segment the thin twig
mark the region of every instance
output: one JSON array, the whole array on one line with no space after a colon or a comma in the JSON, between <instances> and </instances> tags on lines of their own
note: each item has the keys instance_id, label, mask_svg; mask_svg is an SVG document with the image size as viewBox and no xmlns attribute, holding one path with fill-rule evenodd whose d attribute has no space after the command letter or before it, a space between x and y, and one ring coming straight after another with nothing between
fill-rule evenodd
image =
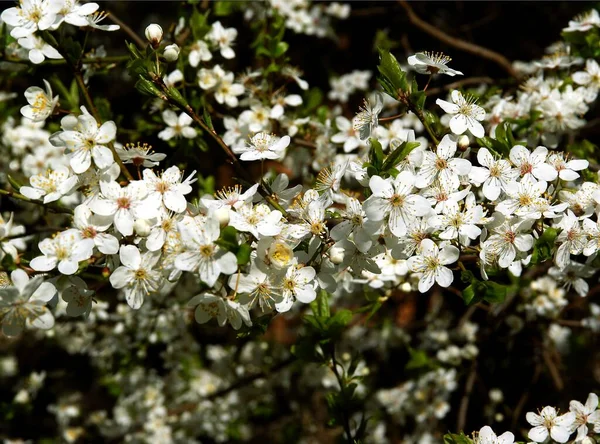
<instances>
[{"instance_id":1,"label":"thin twig","mask_svg":"<svg viewBox=\"0 0 600 444\"><path fill-rule=\"evenodd\" d=\"M457 432L463 431L466 423L468 407L470 398L476 378L477 374L477 361L473 360L469 374L466 382L465 389L461 402L458 415L457 424L456 428Z\"/></svg>"},{"instance_id":2,"label":"thin twig","mask_svg":"<svg viewBox=\"0 0 600 444\"><path fill-rule=\"evenodd\" d=\"M472 85L487 84L491 84L495 83L494 79L486 76L480 77L471 77L447 84L441 87L432 88L424 93L428 96L438 95L443 92L459 88L465 86Z\"/></svg>"},{"instance_id":3,"label":"thin twig","mask_svg":"<svg viewBox=\"0 0 600 444\"><path fill-rule=\"evenodd\" d=\"M530 391L537 382L541 373L542 369L542 365L538 363L535 368L533 376L531 381L529 385L525 389L518 403L513 412L512 422L511 429L515 429L519 420L522 411L530 395Z\"/></svg>"},{"instance_id":4,"label":"thin twig","mask_svg":"<svg viewBox=\"0 0 600 444\"><path fill-rule=\"evenodd\" d=\"M406 0L398 0L399 4L404 8L407 14L409 21L418 28L437 39L451 46L464 51L494 62L505 70L510 76L518 79L520 77L518 72L514 69L511 62L505 57L499 53L475 44L463 40L449 35L444 32L437 27L430 24L421 19L414 11L412 7Z\"/></svg>"},{"instance_id":5,"label":"thin twig","mask_svg":"<svg viewBox=\"0 0 600 444\"><path fill-rule=\"evenodd\" d=\"M547 367L549 371L555 387L558 391L562 391L564 388L564 383L555 362L553 360L549 350L545 346L542 352L542 356Z\"/></svg>"},{"instance_id":6,"label":"thin twig","mask_svg":"<svg viewBox=\"0 0 600 444\"><path fill-rule=\"evenodd\" d=\"M31 199L17 192L0 189L0 195L5 195L9 197L14 198L19 200L37 205L42 206L53 212L58 213L69 214L73 215L73 210L62 206L55 202L45 203L43 201Z\"/></svg>"},{"instance_id":7,"label":"thin twig","mask_svg":"<svg viewBox=\"0 0 600 444\"><path fill-rule=\"evenodd\" d=\"M127 24L122 21L111 11L106 10L108 17L116 24L120 26L123 31L133 39L140 48L144 48L147 44L144 40L133 31Z\"/></svg>"},{"instance_id":8,"label":"thin twig","mask_svg":"<svg viewBox=\"0 0 600 444\"><path fill-rule=\"evenodd\" d=\"M107 64L120 63L128 61L130 57L126 55L121 56L93 57L82 58L80 61L83 64ZM65 59L57 59L53 60L47 59L39 65L63 65L68 63ZM0 62L4 62L18 64L29 64L29 61L15 58L10 58L6 58L0 59Z\"/></svg>"}]
</instances>

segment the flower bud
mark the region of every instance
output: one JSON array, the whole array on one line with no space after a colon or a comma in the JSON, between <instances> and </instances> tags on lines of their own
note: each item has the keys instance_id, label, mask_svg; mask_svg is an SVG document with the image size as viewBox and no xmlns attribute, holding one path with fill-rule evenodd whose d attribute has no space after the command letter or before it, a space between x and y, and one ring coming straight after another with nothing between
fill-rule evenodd
<instances>
[{"instance_id":1,"label":"flower bud","mask_svg":"<svg viewBox=\"0 0 600 444\"><path fill-rule=\"evenodd\" d=\"M157 48L162 40L163 35L163 31L161 26L157 24L151 24L146 27L145 32L146 39L149 41L153 48Z\"/></svg>"},{"instance_id":2,"label":"flower bud","mask_svg":"<svg viewBox=\"0 0 600 444\"><path fill-rule=\"evenodd\" d=\"M223 227L227 225L230 219L229 213L230 213L229 207L224 206L215 210L215 215L217 218L221 227Z\"/></svg>"},{"instance_id":3,"label":"flower bud","mask_svg":"<svg viewBox=\"0 0 600 444\"><path fill-rule=\"evenodd\" d=\"M149 222L145 219L139 219L134 222L134 226L133 227L136 234L141 237L146 237L149 235L151 231L151 227Z\"/></svg>"},{"instance_id":4,"label":"flower bud","mask_svg":"<svg viewBox=\"0 0 600 444\"><path fill-rule=\"evenodd\" d=\"M177 60L180 52L180 49L177 44L172 44L165 47L164 52L163 54L165 59L169 62L173 62Z\"/></svg>"},{"instance_id":5,"label":"flower bud","mask_svg":"<svg viewBox=\"0 0 600 444\"><path fill-rule=\"evenodd\" d=\"M332 263L337 265L338 264L342 263L344 259L344 249L337 247L334 246L329 249L329 258Z\"/></svg>"},{"instance_id":6,"label":"flower bud","mask_svg":"<svg viewBox=\"0 0 600 444\"><path fill-rule=\"evenodd\" d=\"M470 143L469 137L468 136L463 134L464 135L459 136L457 143L458 147L458 148L460 151L464 151L469 147Z\"/></svg>"}]
</instances>

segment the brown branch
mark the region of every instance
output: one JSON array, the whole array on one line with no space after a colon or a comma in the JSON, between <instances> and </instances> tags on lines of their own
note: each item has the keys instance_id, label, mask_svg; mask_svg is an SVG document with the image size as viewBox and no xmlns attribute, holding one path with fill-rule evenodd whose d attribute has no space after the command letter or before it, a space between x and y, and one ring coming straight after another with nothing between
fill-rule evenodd
<instances>
[{"instance_id":1,"label":"brown branch","mask_svg":"<svg viewBox=\"0 0 600 444\"><path fill-rule=\"evenodd\" d=\"M430 24L421 19L414 11L410 5L406 0L398 0L399 4L404 8L408 16L409 21L415 26L433 37L453 47L494 62L505 70L510 76L518 79L520 74L513 68L512 63L504 56L494 51L449 35L444 32L437 27Z\"/></svg>"},{"instance_id":2,"label":"brown branch","mask_svg":"<svg viewBox=\"0 0 600 444\"><path fill-rule=\"evenodd\" d=\"M555 387L558 391L562 391L564 388L564 383L560 374L560 372L549 351L545 346L542 355L543 359L549 371Z\"/></svg>"},{"instance_id":3,"label":"brown branch","mask_svg":"<svg viewBox=\"0 0 600 444\"><path fill-rule=\"evenodd\" d=\"M143 48L148 44L125 23L118 18L112 11L107 11L108 17L116 24L120 26L122 30L134 40L139 47Z\"/></svg>"},{"instance_id":4,"label":"brown branch","mask_svg":"<svg viewBox=\"0 0 600 444\"><path fill-rule=\"evenodd\" d=\"M469 402L470 398L476 378L477 374L477 361L473 360L469 374L466 382L465 389L461 402L458 415L456 430L458 432L463 431L466 423Z\"/></svg>"},{"instance_id":5,"label":"brown branch","mask_svg":"<svg viewBox=\"0 0 600 444\"><path fill-rule=\"evenodd\" d=\"M537 382L541 373L542 369L542 365L538 363L535 368L534 373L532 379L530 383L526 388L513 412L512 422L511 429L515 429L519 420L522 411L530 395L530 391Z\"/></svg>"},{"instance_id":6,"label":"brown branch","mask_svg":"<svg viewBox=\"0 0 600 444\"><path fill-rule=\"evenodd\" d=\"M479 77L471 77L450 83L441 87L433 88L429 89L424 93L428 96L438 95L443 92L459 88L464 86L471 85L487 84L491 84L495 83L494 79L486 76Z\"/></svg>"}]
</instances>

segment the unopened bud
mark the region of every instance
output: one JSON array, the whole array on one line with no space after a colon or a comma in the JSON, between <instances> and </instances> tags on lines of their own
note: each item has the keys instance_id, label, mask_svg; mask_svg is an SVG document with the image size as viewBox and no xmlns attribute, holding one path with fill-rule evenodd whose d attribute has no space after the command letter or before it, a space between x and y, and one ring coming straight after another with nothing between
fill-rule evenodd
<instances>
[{"instance_id":1,"label":"unopened bud","mask_svg":"<svg viewBox=\"0 0 600 444\"><path fill-rule=\"evenodd\" d=\"M459 150L464 151L469 147L470 143L469 137L468 136L463 134L464 135L459 136L457 143L458 147Z\"/></svg>"},{"instance_id":2,"label":"unopened bud","mask_svg":"<svg viewBox=\"0 0 600 444\"><path fill-rule=\"evenodd\" d=\"M228 207L224 206L215 210L215 215L217 218L221 227L223 227L227 225L230 219L230 214L229 216L230 211Z\"/></svg>"},{"instance_id":3,"label":"unopened bud","mask_svg":"<svg viewBox=\"0 0 600 444\"><path fill-rule=\"evenodd\" d=\"M141 237L146 237L150 234L151 230L151 226L149 222L145 219L137 219L134 223L133 227L136 234Z\"/></svg>"},{"instance_id":4,"label":"unopened bud","mask_svg":"<svg viewBox=\"0 0 600 444\"><path fill-rule=\"evenodd\" d=\"M329 258L332 263L337 265L338 264L342 263L344 259L344 249L337 247L334 246L329 249Z\"/></svg>"},{"instance_id":5,"label":"unopened bud","mask_svg":"<svg viewBox=\"0 0 600 444\"><path fill-rule=\"evenodd\" d=\"M163 31L161 26L157 24L151 24L146 27L145 32L146 39L149 41L152 47L156 49L159 45L162 39L163 35Z\"/></svg>"},{"instance_id":6,"label":"unopened bud","mask_svg":"<svg viewBox=\"0 0 600 444\"><path fill-rule=\"evenodd\" d=\"M164 52L163 54L165 59L169 62L173 62L177 60L180 52L180 50L179 46L175 44L172 44L165 47Z\"/></svg>"}]
</instances>

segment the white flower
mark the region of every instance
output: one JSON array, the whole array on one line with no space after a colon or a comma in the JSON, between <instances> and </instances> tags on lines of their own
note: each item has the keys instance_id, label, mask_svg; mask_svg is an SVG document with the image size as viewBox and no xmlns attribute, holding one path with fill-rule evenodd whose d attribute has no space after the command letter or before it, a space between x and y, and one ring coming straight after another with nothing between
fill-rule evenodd
<instances>
[{"instance_id":1,"label":"white flower","mask_svg":"<svg viewBox=\"0 0 600 444\"><path fill-rule=\"evenodd\" d=\"M538 182L526 181L508 183L505 190L508 197L497 205L496 210L508 217L514 214L518 216L526 216L537 211L535 204L537 200L547 188L547 182L543 181Z\"/></svg>"},{"instance_id":2,"label":"white flower","mask_svg":"<svg viewBox=\"0 0 600 444\"><path fill-rule=\"evenodd\" d=\"M463 75L462 72L452 69L446 66L452 59L449 57L441 53L421 52L423 53L417 53L409 57L408 58L408 62L418 73L431 75L440 73L441 74L446 74L450 76Z\"/></svg>"},{"instance_id":3,"label":"white flower","mask_svg":"<svg viewBox=\"0 0 600 444\"><path fill-rule=\"evenodd\" d=\"M173 110L166 110L162 112L162 117L168 127L158 133L158 137L163 140L169 140L175 137L183 136L183 137L191 139L196 137L197 133L195 129L190 126L193 121L191 117L185 113L180 113L179 118Z\"/></svg>"},{"instance_id":4,"label":"white flower","mask_svg":"<svg viewBox=\"0 0 600 444\"><path fill-rule=\"evenodd\" d=\"M475 444L514 444L514 435L510 432L506 432L499 436L498 436L493 432L492 428L488 426L483 426L480 430L475 440Z\"/></svg>"},{"instance_id":5,"label":"white flower","mask_svg":"<svg viewBox=\"0 0 600 444\"><path fill-rule=\"evenodd\" d=\"M113 141L116 135L116 124L112 121L107 121L99 127L94 117L88 114L83 114L77 117L77 131L73 130L63 131L58 137L65 145L70 152L69 159L70 166L76 174L80 174L86 171L91 165L92 158L96 166L101 169L106 168L115 162L111 150L106 145Z\"/></svg>"},{"instance_id":6,"label":"white flower","mask_svg":"<svg viewBox=\"0 0 600 444\"><path fill-rule=\"evenodd\" d=\"M576 441L581 441L588 435L588 423L595 426L600 423L600 410L597 410L599 401L597 395L593 393L589 393L585 405L575 400L570 401L570 411L575 414L575 419L573 427L576 427L577 433Z\"/></svg>"},{"instance_id":7,"label":"white flower","mask_svg":"<svg viewBox=\"0 0 600 444\"><path fill-rule=\"evenodd\" d=\"M482 190L485 197L492 201L496 200L500 195L501 191L505 190L507 183L514 181L518 176L518 172L512 168L509 162L504 159L495 160L490 152L483 147L478 150L477 157L478 161L482 167L473 166L469 174L470 180L476 184L483 184Z\"/></svg>"},{"instance_id":8,"label":"white flower","mask_svg":"<svg viewBox=\"0 0 600 444\"><path fill-rule=\"evenodd\" d=\"M151 168L158 165L160 161L164 160L166 158L166 154L162 153L154 153L152 150L152 146L145 144L138 144L137 145L127 144L124 148L115 143L115 150L123 162L124 163L131 163L137 167L142 166L146 168Z\"/></svg>"},{"instance_id":9,"label":"white flower","mask_svg":"<svg viewBox=\"0 0 600 444\"><path fill-rule=\"evenodd\" d=\"M0 213L0 261L4 259L5 255L9 255L16 261L18 254L18 250L23 250L26 248L26 244L21 236L18 236L25 234L25 227L22 225L16 225L13 221L14 214L11 212L7 222Z\"/></svg>"},{"instance_id":10,"label":"white flower","mask_svg":"<svg viewBox=\"0 0 600 444\"><path fill-rule=\"evenodd\" d=\"M124 289L126 300L129 306L134 309L139 309L143 303L146 296L157 291L160 287L162 283L161 273L159 269L156 265L160 258L160 254L148 252L142 255L136 246L130 245L125 245L120 247L120 256L121 265L111 274L109 279L112 286L117 289Z\"/></svg>"},{"instance_id":11,"label":"white flower","mask_svg":"<svg viewBox=\"0 0 600 444\"><path fill-rule=\"evenodd\" d=\"M189 308L196 306L195 312L195 320L200 324L207 323L211 318L216 318L220 326L224 326L228 320L234 329L238 330L241 326L242 322L248 326L252 325L249 313L247 308L236 302L217 296L207 293L194 296L187 304Z\"/></svg>"},{"instance_id":12,"label":"white flower","mask_svg":"<svg viewBox=\"0 0 600 444\"><path fill-rule=\"evenodd\" d=\"M144 181L133 181L122 189L118 183L114 182L100 182L101 196L90 203L90 208L93 212L102 216L112 216L115 227L122 235L127 236L133 234L133 226L136 218L150 219L156 216L158 202L146 199L148 194L147 185Z\"/></svg>"},{"instance_id":13,"label":"white flower","mask_svg":"<svg viewBox=\"0 0 600 444\"><path fill-rule=\"evenodd\" d=\"M104 31L110 31L108 32L119 30L120 26L115 24L103 25L98 24L106 18L108 14L104 12L99 12L97 11L94 13L86 16L87 22L87 26Z\"/></svg>"},{"instance_id":14,"label":"white flower","mask_svg":"<svg viewBox=\"0 0 600 444\"><path fill-rule=\"evenodd\" d=\"M553 153L548 158L548 163L553 166L558 173L558 177L562 180L569 181L573 181L580 177L579 173L575 172L586 169L589 165L589 161L581 159L576 159L565 161L563 153Z\"/></svg>"},{"instance_id":15,"label":"white flower","mask_svg":"<svg viewBox=\"0 0 600 444\"><path fill-rule=\"evenodd\" d=\"M531 233L532 220L524 220L517 218L505 219L500 213L494 213L494 223L490 227L493 233L483 244L482 248L498 257L498 263L501 268L507 268L514 262L518 252L527 253L533 246L534 239Z\"/></svg>"},{"instance_id":16,"label":"white flower","mask_svg":"<svg viewBox=\"0 0 600 444\"><path fill-rule=\"evenodd\" d=\"M166 46L164 50L163 55L166 61L171 62L173 62L177 60L181 51L178 45L174 44L173 44Z\"/></svg>"},{"instance_id":17,"label":"white flower","mask_svg":"<svg viewBox=\"0 0 600 444\"><path fill-rule=\"evenodd\" d=\"M237 97L243 94L245 89L243 85L238 83L234 83L234 73L229 72L221 77L214 94L216 101L220 104L224 103L233 108L238 106L239 102Z\"/></svg>"},{"instance_id":18,"label":"white flower","mask_svg":"<svg viewBox=\"0 0 600 444\"><path fill-rule=\"evenodd\" d=\"M547 147L539 146L532 152L522 145L515 145L510 152L509 157L511 161L519 171L523 181L527 180L531 181L536 179L549 182L554 180L558 175L557 170L550 165L545 163L548 152Z\"/></svg>"},{"instance_id":19,"label":"white flower","mask_svg":"<svg viewBox=\"0 0 600 444\"><path fill-rule=\"evenodd\" d=\"M292 266L287 269L286 273L281 282L281 293L283 301L275 305L277 312L284 312L289 311L293 303L294 298L303 303L307 304L315 300L316 296L315 285L316 287L316 271L311 267L302 267Z\"/></svg>"},{"instance_id":20,"label":"white flower","mask_svg":"<svg viewBox=\"0 0 600 444\"><path fill-rule=\"evenodd\" d=\"M338 116L335 120L336 126L338 128L339 132L335 134L331 137L331 141L335 143L343 144L343 148L345 153L349 153L361 145L362 143L358 136L357 132L353 126L352 122L346 118L342 116Z\"/></svg>"},{"instance_id":21,"label":"white flower","mask_svg":"<svg viewBox=\"0 0 600 444\"><path fill-rule=\"evenodd\" d=\"M73 225L80 230L83 239L92 239L95 245L102 254L116 254L119 250L119 242L112 234L104 233L112 224L112 218L104 216L94 215L88 207L82 204L76 207L74 212Z\"/></svg>"},{"instance_id":22,"label":"white flower","mask_svg":"<svg viewBox=\"0 0 600 444\"><path fill-rule=\"evenodd\" d=\"M46 203L52 202L72 193L78 182L77 176L72 176L70 170L66 167L60 167L54 170L49 169L43 174L35 175L30 178L30 183L33 187L23 186L20 188L20 192L27 197L33 199L41 199L43 196L43 202Z\"/></svg>"},{"instance_id":23,"label":"white flower","mask_svg":"<svg viewBox=\"0 0 600 444\"><path fill-rule=\"evenodd\" d=\"M57 21L53 26L53 29L57 28L63 21L74 26L80 27L87 26L88 22L88 16L95 13L100 6L96 3L92 3L92 2L81 4L76 0L50 0L58 16Z\"/></svg>"},{"instance_id":24,"label":"white flower","mask_svg":"<svg viewBox=\"0 0 600 444\"><path fill-rule=\"evenodd\" d=\"M348 197L346 204L346 210L343 216L345 220L339 223L332 228L330 234L331 238L336 241L340 241L344 239L352 238L360 252L366 253L370 248L372 244L371 235L368 229L372 224L365 226L367 222L366 214L363 209L360 202L356 198Z\"/></svg>"},{"instance_id":25,"label":"white flower","mask_svg":"<svg viewBox=\"0 0 600 444\"><path fill-rule=\"evenodd\" d=\"M529 431L528 436L530 440L540 443L544 442L548 438L548 434L554 440L560 443L567 442L571 433L571 428L576 418L575 413L571 412L558 416L555 407L547 406L542 409L539 415L533 412L527 412L526 417L527 421L534 427Z\"/></svg>"},{"instance_id":26,"label":"white flower","mask_svg":"<svg viewBox=\"0 0 600 444\"><path fill-rule=\"evenodd\" d=\"M201 40L199 40L192 44L190 48L189 58L189 62L192 67L197 67L200 61L208 61L212 59L212 55L208 47L207 43Z\"/></svg>"},{"instance_id":27,"label":"white flower","mask_svg":"<svg viewBox=\"0 0 600 444\"><path fill-rule=\"evenodd\" d=\"M360 108L360 112L355 116L352 123L353 129L359 133L361 140L367 140L378 125L378 117L383 107L383 98L381 92L376 92L374 96L374 103L372 106L370 101L364 99L364 105Z\"/></svg>"},{"instance_id":28,"label":"white flower","mask_svg":"<svg viewBox=\"0 0 600 444\"><path fill-rule=\"evenodd\" d=\"M82 315L86 318L89 316L92 308L92 298L95 293L94 291L88 289L85 281L77 276L72 276L68 278L69 280L69 284L61 293L61 297L67 304L66 312L68 316L76 317Z\"/></svg>"},{"instance_id":29,"label":"white flower","mask_svg":"<svg viewBox=\"0 0 600 444\"><path fill-rule=\"evenodd\" d=\"M30 61L35 64L41 64L46 58L53 59L63 59L62 55L53 47L40 38L34 35L30 35L18 39L19 45L28 50L28 56Z\"/></svg>"},{"instance_id":30,"label":"white flower","mask_svg":"<svg viewBox=\"0 0 600 444\"><path fill-rule=\"evenodd\" d=\"M59 100L59 96L52 97L52 90L49 82L43 79L46 88L46 92L40 88L35 86L27 88L25 95L29 105L23 106L20 111L23 116L35 122L43 121L49 117L53 112Z\"/></svg>"},{"instance_id":31,"label":"white flower","mask_svg":"<svg viewBox=\"0 0 600 444\"><path fill-rule=\"evenodd\" d=\"M235 57L235 53L231 47L233 42L237 36L238 31L234 28L224 28L221 23L218 21L213 23L210 31L206 34L206 38L218 46L223 57L227 59L231 59Z\"/></svg>"},{"instance_id":32,"label":"white flower","mask_svg":"<svg viewBox=\"0 0 600 444\"><path fill-rule=\"evenodd\" d=\"M218 209L226 207L233 209L237 209L246 204L251 204L252 200L256 193L258 188L258 184L255 184L249 188L244 192L242 192L242 186L237 184L232 187L225 188L216 192L216 199L201 198L201 201L208 209Z\"/></svg>"},{"instance_id":33,"label":"white flower","mask_svg":"<svg viewBox=\"0 0 600 444\"><path fill-rule=\"evenodd\" d=\"M437 229L443 230L439 235L440 239L450 240L458 238L462 245L469 245L469 240L475 240L481 233L481 229L476 225L482 223L484 212L482 205L476 205L474 193L469 193L466 198L464 207L461 211L459 205L446 205L442 214L429 218L429 223Z\"/></svg>"},{"instance_id":34,"label":"white flower","mask_svg":"<svg viewBox=\"0 0 600 444\"><path fill-rule=\"evenodd\" d=\"M45 304L53 298L57 291L51 283L45 282L40 275L30 279L25 271L18 269L11 273L12 285L0 288L0 320L2 324L2 332L7 336L17 336L26 326L42 329L51 329L54 325L54 317Z\"/></svg>"},{"instance_id":35,"label":"white flower","mask_svg":"<svg viewBox=\"0 0 600 444\"><path fill-rule=\"evenodd\" d=\"M226 274L233 274L237 269L237 260L235 255L231 252L223 250L214 243L219 237L220 233L219 222L215 217L209 217L203 222L197 218L188 218L183 221L178 223L178 227L181 238L185 247L184 251L177 255L175 262L175 266L180 270L193 272L197 271L201 280L211 287L214 285L221 273Z\"/></svg>"},{"instance_id":36,"label":"white flower","mask_svg":"<svg viewBox=\"0 0 600 444\"><path fill-rule=\"evenodd\" d=\"M435 154L431 151L424 151L421 165L416 177L415 185L419 188L424 188L430 185L436 179L448 189L456 190L460 183L459 176L466 175L470 172L472 165L468 160L460 158L453 157L456 152L457 146L456 137L447 134L442 139L438 145Z\"/></svg>"},{"instance_id":37,"label":"white flower","mask_svg":"<svg viewBox=\"0 0 600 444\"><path fill-rule=\"evenodd\" d=\"M562 230L556 239L556 243L560 243L560 245L556 251L555 260L556 265L560 268L564 268L569 264L570 258L570 254L577 255L582 253L588 242L587 234L581 227L579 219L568 209L566 214L556 226L563 229Z\"/></svg>"},{"instance_id":38,"label":"white flower","mask_svg":"<svg viewBox=\"0 0 600 444\"><path fill-rule=\"evenodd\" d=\"M364 202L363 207L366 214L370 220L378 221L384 219L389 215L388 223L391 233L399 237L406 235L407 225L417 216L423 216L427 214L431 211L431 207L426 199L422 196L413 193L415 180L415 176L408 171L403 171L394 179L383 179L378 176L372 176L369 182L369 186L373 194Z\"/></svg>"},{"instance_id":39,"label":"white flower","mask_svg":"<svg viewBox=\"0 0 600 444\"><path fill-rule=\"evenodd\" d=\"M177 166L172 166L163 172L160 178L150 169L143 170L143 177L148 189L148 199L154 202L159 201L168 209L177 213L181 213L186 210L187 206L185 195L189 194L192 190L191 184L197 180L193 178L195 171L182 181L182 176L181 172Z\"/></svg>"},{"instance_id":40,"label":"white flower","mask_svg":"<svg viewBox=\"0 0 600 444\"><path fill-rule=\"evenodd\" d=\"M56 14L53 10L51 3L47 0L24 0L19 3L19 7L14 7L6 9L1 13L1 18L4 23L13 27L10 34L16 39L30 35L39 30L45 30L54 25L56 18Z\"/></svg>"},{"instance_id":41,"label":"white flower","mask_svg":"<svg viewBox=\"0 0 600 444\"><path fill-rule=\"evenodd\" d=\"M421 293L427 292L436 282L443 287L449 287L453 280L453 274L451 270L444 266L456 262L459 257L459 251L456 247L449 245L441 249L430 239L424 239L421 243L420 254L409 258L407 262L408 268L415 273L423 273L419 281L418 288Z\"/></svg>"},{"instance_id":42,"label":"white flower","mask_svg":"<svg viewBox=\"0 0 600 444\"><path fill-rule=\"evenodd\" d=\"M257 302L262 311L271 310L278 304L282 303L283 299L280 288L276 282L276 276L262 271L253 262L249 274L245 275L233 275L229 278L228 285L240 295L239 299L242 304L247 305L249 309L253 308Z\"/></svg>"},{"instance_id":43,"label":"white flower","mask_svg":"<svg viewBox=\"0 0 600 444\"><path fill-rule=\"evenodd\" d=\"M574 31L584 32L589 30L595 27L600 27L600 15L597 10L593 9L583 14L579 15L572 20L569 21L568 27L562 29L565 32L576 32Z\"/></svg>"},{"instance_id":44,"label":"white flower","mask_svg":"<svg viewBox=\"0 0 600 444\"><path fill-rule=\"evenodd\" d=\"M471 97L464 98L462 94L457 90L453 90L451 94L452 103L439 99L435 102L447 113L453 115L449 123L451 131L455 134L460 135L469 130L474 137L483 137L485 133L483 126L478 122L485 118L485 110L476 104L476 99Z\"/></svg>"},{"instance_id":45,"label":"white flower","mask_svg":"<svg viewBox=\"0 0 600 444\"><path fill-rule=\"evenodd\" d=\"M281 232L282 228L281 220L282 216L281 212L277 210L271 211L267 205L263 204L252 205L250 202L241 206L234 211L230 212L230 218L229 225L242 232L249 232L259 240L262 236L276 236Z\"/></svg>"},{"instance_id":46,"label":"white flower","mask_svg":"<svg viewBox=\"0 0 600 444\"><path fill-rule=\"evenodd\" d=\"M78 229L69 229L61 232L56 237L45 239L38 244L39 248L43 255L32 259L30 263L31 268L37 271L49 271L53 269L58 265L58 271L63 274L67 275L71 275L77 272L79 262L90 258L93 252L94 242L92 239L83 239Z\"/></svg>"},{"instance_id":47,"label":"white flower","mask_svg":"<svg viewBox=\"0 0 600 444\"><path fill-rule=\"evenodd\" d=\"M241 153L240 159L246 161L269 159L277 159L281 157L284 151L290 145L290 137L286 136L279 138L271 134L260 132L251 137L248 145L234 149L234 152Z\"/></svg>"}]
</instances>

